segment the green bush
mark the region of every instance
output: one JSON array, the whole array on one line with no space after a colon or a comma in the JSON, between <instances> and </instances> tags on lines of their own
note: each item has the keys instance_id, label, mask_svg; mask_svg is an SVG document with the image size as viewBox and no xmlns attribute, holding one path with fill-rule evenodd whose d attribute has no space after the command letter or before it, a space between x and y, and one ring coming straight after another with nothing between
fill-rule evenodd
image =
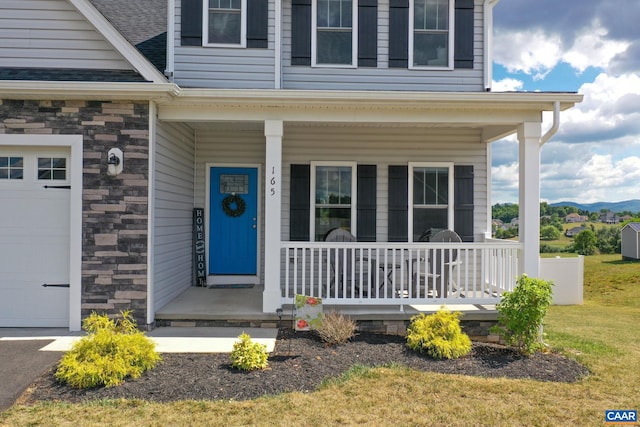
<instances>
[{"instance_id":1,"label":"green bush","mask_svg":"<svg viewBox=\"0 0 640 427\"><path fill-rule=\"evenodd\" d=\"M492 328L491 331L503 337L508 345L515 347L523 354L531 354L542 346L541 335L541 330L544 318L552 300L552 282L540 279L530 278L523 274L518 280L516 286L512 292L505 292L500 303L495 306L498 312L498 325Z\"/></svg>"},{"instance_id":2,"label":"green bush","mask_svg":"<svg viewBox=\"0 0 640 427\"><path fill-rule=\"evenodd\" d=\"M100 315L93 313L83 321L83 328L88 334L77 342L62 358L56 370L55 377L60 381L74 388L89 388L101 386L109 387L119 385L127 378L137 378L144 372L154 367L161 358L155 350L155 344L136 328L136 324L129 311L125 311L119 320L110 319L107 315Z\"/></svg>"},{"instance_id":3,"label":"green bush","mask_svg":"<svg viewBox=\"0 0 640 427\"><path fill-rule=\"evenodd\" d=\"M268 355L265 345L259 343L253 342L248 334L243 333L238 337L239 341L235 342L230 356L232 361L232 366L235 368L246 371L261 369L265 369L268 365Z\"/></svg>"},{"instance_id":4,"label":"green bush","mask_svg":"<svg viewBox=\"0 0 640 427\"><path fill-rule=\"evenodd\" d=\"M471 342L468 336L462 332L459 319L461 313L453 312L442 308L436 313L431 315L427 315L423 313L412 317L409 325L407 329L407 345L410 349L428 354L430 356L437 359L448 359L457 358L468 354L471 350Z\"/></svg>"},{"instance_id":5,"label":"green bush","mask_svg":"<svg viewBox=\"0 0 640 427\"><path fill-rule=\"evenodd\" d=\"M316 332L322 340L325 343L330 346L345 343L351 339L355 335L357 323L347 316L334 312L330 312L322 315L322 324L316 330Z\"/></svg>"}]
</instances>

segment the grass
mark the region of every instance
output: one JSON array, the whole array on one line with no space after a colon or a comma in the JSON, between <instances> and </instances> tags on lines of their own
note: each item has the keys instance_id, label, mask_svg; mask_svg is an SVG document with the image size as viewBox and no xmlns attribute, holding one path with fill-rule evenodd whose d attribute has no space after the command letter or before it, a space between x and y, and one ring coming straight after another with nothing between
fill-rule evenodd
<instances>
[{"instance_id":1,"label":"grass","mask_svg":"<svg viewBox=\"0 0 640 427\"><path fill-rule=\"evenodd\" d=\"M121 426L136 424L141 426L242 425L292 425L321 426L341 424L348 425L433 425L466 426L472 425L505 426L519 425L536 426L566 425L603 426L605 409L640 409L640 263L622 262L619 255L585 257L585 304L581 306L553 306L547 316L545 330L548 344L583 362L593 374L576 384L554 384L527 380L491 379L419 372L397 366L374 368L357 366L335 381L327 381L316 391L308 393L293 393L242 402L228 401L206 402L186 401L162 404L133 400L110 400L82 404L42 403L33 406L17 405L0 415L0 425Z\"/></svg>"}]
</instances>

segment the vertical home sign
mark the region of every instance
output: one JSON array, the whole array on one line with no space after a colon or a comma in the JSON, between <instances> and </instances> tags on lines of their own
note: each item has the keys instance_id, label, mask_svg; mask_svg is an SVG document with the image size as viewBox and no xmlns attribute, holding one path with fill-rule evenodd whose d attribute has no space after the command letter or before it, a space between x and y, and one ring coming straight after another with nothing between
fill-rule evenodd
<instances>
[{"instance_id":1,"label":"vertical home sign","mask_svg":"<svg viewBox=\"0 0 640 427\"><path fill-rule=\"evenodd\" d=\"M193 250L194 258L194 272L195 286L207 287L206 268L205 237L205 228L204 208L193 208L193 242L194 246Z\"/></svg>"}]
</instances>

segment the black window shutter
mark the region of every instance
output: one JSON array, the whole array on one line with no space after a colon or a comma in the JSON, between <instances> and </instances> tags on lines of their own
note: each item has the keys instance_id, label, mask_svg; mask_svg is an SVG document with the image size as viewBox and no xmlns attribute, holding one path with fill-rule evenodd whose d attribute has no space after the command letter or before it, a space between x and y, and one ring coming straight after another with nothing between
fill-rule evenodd
<instances>
[{"instance_id":1,"label":"black window shutter","mask_svg":"<svg viewBox=\"0 0 640 427\"><path fill-rule=\"evenodd\" d=\"M408 50L409 16L409 0L390 0L389 19L389 67L404 68L408 68Z\"/></svg>"},{"instance_id":2,"label":"black window shutter","mask_svg":"<svg viewBox=\"0 0 640 427\"><path fill-rule=\"evenodd\" d=\"M247 35L246 46L249 48L268 48L268 0L247 0Z\"/></svg>"},{"instance_id":3,"label":"black window shutter","mask_svg":"<svg viewBox=\"0 0 640 427\"><path fill-rule=\"evenodd\" d=\"M181 5L181 46L202 46L202 23L203 19L202 15L203 9L203 5L202 0L182 0Z\"/></svg>"},{"instance_id":4,"label":"black window shutter","mask_svg":"<svg viewBox=\"0 0 640 427\"><path fill-rule=\"evenodd\" d=\"M378 34L377 17L377 0L358 0L358 67L377 67L377 38Z\"/></svg>"},{"instance_id":5,"label":"black window shutter","mask_svg":"<svg viewBox=\"0 0 640 427\"><path fill-rule=\"evenodd\" d=\"M376 242L376 223L377 175L376 165L357 165L357 241Z\"/></svg>"},{"instance_id":6,"label":"black window shutter","mask_svg":"<svg viewBox=\"0 0 640 427\"><path fill-rule=\"evenodd\" d=\"M291 65L311 65L311 0L292 0L292 18Z\"/></svg>"},{"instance_id":7,"label":"black window shutter","mask_svg":"<svg viewBox=\"0 0 640 427\"><path fill-rule=\"evenodd\" d=\"M454 215L455 231L461 238L463 242L474 242L474 179L473 166L460 166L456 165L454 168Z\"/></svg>"},{"instance_id":8,"label":"black window shutter","mask_svg":"<svg viewBox=\"0 0 640 427\"><path fill-rule=\"evenodd\" d=\"M292 164L290 170L290 225L290 241L310 241L310 236L309 224L310 220L310 165L306 164Z\"/></svg>"},{"instance_id":9,"label":"black window shutter","mask_svg":"<svg viewBox=\"0 0 640 427\"><path fill-rule=\"evenodd\" d=\"M474 56L474 0L455 0L455 30L454 63L454 68L473 68Z\"/></svg>"},{"instance_id":10,"label":"black window shutter","mask_svg":"<svg viewBox=\"0 0 640 427\"><path fill-rule=\"evenodd\" d=\"M396 166L390 165L388 170L389 174L388 179L388 201L389 205L388 220L388 242L404 242L408 241L408 166Z\"/></svg>"}]
</instances>

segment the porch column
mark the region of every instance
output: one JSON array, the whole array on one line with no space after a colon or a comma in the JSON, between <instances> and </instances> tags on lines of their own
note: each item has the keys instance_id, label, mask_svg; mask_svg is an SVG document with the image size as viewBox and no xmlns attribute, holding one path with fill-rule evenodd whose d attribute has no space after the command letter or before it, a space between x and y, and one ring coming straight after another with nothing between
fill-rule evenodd
<instances>
[{"instance_id":1,"label":"porch column","mask_svg":"<svg viewBox=\"0 0 640 427\"><path fill-rule=\"evenodd\" d=\"M281 305L280 274L281 211L282 144L283 130L283 120L264 120L264 130L266 139L265 174L265 207L264 212L265 216L264 249L265 257L263 303L263 312L275 312Z\"/></svg>"},{"instance_id":2,"label":"porch column","mask_svg":"<svg viewBox=\"0 0 640 427\"><path fill-rule=\"evenodd\" d=\"M524 122L518 128L519 154L519 240L523 245L522 253L519 259L519 274L526 274L531 277L539 277L539 253L540 215L539 211L540 197L540 154L541 122Z\"/></svg>"}]
</instances>

